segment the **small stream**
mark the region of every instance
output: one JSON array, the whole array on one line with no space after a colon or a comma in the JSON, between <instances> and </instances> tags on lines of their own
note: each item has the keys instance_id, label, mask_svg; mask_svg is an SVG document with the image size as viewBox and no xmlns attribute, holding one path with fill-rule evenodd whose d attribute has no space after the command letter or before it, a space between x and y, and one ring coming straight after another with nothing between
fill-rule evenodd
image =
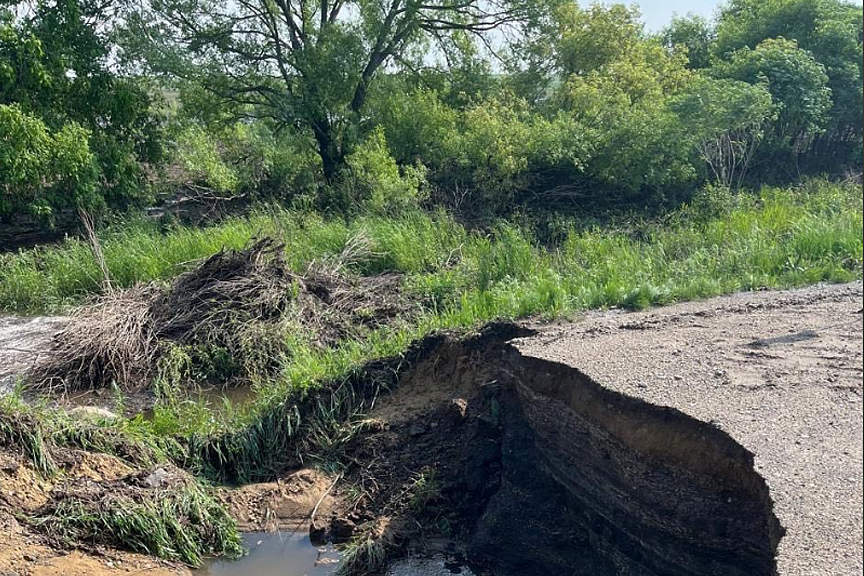
<instances>
[{"instance_id":1,"label":"small stream","mask_svg":"<svg viewBox=\"0 0 864 576\"><path fill-rule=\"evenodd\" d=\"M340 555L331 546L319 547L313 546L307 534L297 533L246 533L244 537L244 543L248 551L247 555L240 559L232 561L217 559L210 560L201 568L194 571L195 576L328 576L334 573L338 564Z\"/></svg>"}]
</instances>

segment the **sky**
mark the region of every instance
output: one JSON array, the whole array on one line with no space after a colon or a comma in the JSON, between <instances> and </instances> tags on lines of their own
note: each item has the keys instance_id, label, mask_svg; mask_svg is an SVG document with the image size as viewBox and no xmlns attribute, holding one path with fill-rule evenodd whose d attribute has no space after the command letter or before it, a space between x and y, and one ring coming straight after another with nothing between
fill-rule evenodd
<instances>
[{"instance_id":1,"label":"sky","mask_svg":"<svg viewBox=\"0 0 864 576\"><path fill-rule=\"evenodd\" d=\"M721 4L721 0L617 0L626 4L635 3L639 5L643 15L643 20L650 31L658 31L668 24L675 13L682 16L690 12L703 16L710 19L714 14L717 7ZM850 0L855 4L863 4L864 0ZM590 2L580 2L581 6Z\"/></svg>"},{"instance_id":2,"label":"sky","mask_svg":"<svg viewBox=\"0 0 864 576\"><path fill-rule=\"evenodd\" d=\"M713 15L716 8L720 4L720 0L633 0L639 6L643 15L643 20L651 31L658 31L668 24L675 13L682 16L690 12L703 16L710 19Z\"/></svg>"}]
</instances>

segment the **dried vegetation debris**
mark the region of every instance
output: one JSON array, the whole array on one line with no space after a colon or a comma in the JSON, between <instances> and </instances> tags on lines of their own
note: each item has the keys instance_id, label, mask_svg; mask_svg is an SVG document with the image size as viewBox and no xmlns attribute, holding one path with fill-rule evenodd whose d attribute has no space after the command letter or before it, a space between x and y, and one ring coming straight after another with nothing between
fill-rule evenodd
<instances>
[{"instance_id":1,"label":"dried vegetation debris","mask_svg":"<svg viewBox=\"0 0 864 576\"><path fill-rule=\"evenodd\" d=\"M170 369L175 377L216 371L216 377L247 377L254 373L275 369L281 356L290 354L289 335L306 337L312 345L332 346L344 338L361 334L363 329L389 325L418 311L401 292L401 277L397 273L365 277L348 274L346 267L368 254L368 243L361 238L350 241L341 254L326 261L312 263L302 275L291 272L285 260L284 245L265 237L243 250L219 251L165 286L153 283L139 285L126 290L109 292L94 303L77 309L66 328L55 337L53 350L39 362L29 376L35 388L62 387L69 391L96 388L116 384L127 390L147 385ZM178 351L183 360L176 363Z\"/></svg>"}]
</instances>

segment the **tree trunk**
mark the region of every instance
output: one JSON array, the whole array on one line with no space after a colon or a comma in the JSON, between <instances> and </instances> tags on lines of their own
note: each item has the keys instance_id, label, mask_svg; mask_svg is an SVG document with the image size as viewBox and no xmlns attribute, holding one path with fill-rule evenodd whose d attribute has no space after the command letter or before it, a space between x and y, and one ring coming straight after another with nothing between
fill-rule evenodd
<instances>
[{"instance_id":1,"label":"tree trunk","mask_svg":"<svg viewBox=\"0 0 864 576\"><path fill-rule=\"evenodd\" d=\"M321 158L323 175L326 183L330 184L343 166L344 162L344 157L337 143L329 122L325 120L313 122L313 129Z\"/></svg>"}]
</instances>

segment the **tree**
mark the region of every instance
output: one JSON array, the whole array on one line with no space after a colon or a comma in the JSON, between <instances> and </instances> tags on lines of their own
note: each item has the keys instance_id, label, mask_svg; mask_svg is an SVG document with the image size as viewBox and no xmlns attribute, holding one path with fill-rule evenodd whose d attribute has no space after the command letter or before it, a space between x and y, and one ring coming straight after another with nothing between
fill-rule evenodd
<instances>
[{"instance_id":1,"label":"tree","mask_svg":"<svg viewBox=\"0 0 864 576\"><path fill-rule=\"evenodd\" d=\"M686 50L688 61L688 67L692 69L704 69L710 65L710 46L714 39L714 31L706 19L697 15L689 14L684 17L675 16L669 25L662 32L660 36L664 44L671 50Z\"/></svg>"},{"instance_id":2,"label":"tree","mask_svg":"<svg viewBox=\"0 0 864 576\"><path fill-rule=\"evenodd\" d=\"M728 188L741 186L756 150L763 137L765 128L775 116L775 108L770 94L764 86L731 80L718 80L705 78L698 81L673 100L672 107L679 117L685 119L700 156L705 162L718 183Z\"/></svg>"},{"instance_id":3,"label":"tree","mask_svg":"<svg viewBox=\"0 0 864 576\"><path fill-rule=\"evenodd\" d=\"M644 26L640 20L641 15L637 7L618 4L607 6L595 4L583 9L574 3L568 3L559 8L557 16L555 59L559 69L566 75L581 75L598 70L609 64L624 59L643 40Z\"/></svg>"},{"instance_id":4,"label":"tree","mask_svg":"<svg viewBox=\"0 0 864 576\"><path fill-rule=\"evenodd\" d=\"M831 107L831 92L827 85L828 79L823 66L816 61L810 53L799 48L796 42L780 38L766 40L753 49L745 47L730 54L727 60L716 64L713 70L714 76L747 82L754 85L765 84L778 110L777 119L774 123L773 145L780 150L788 149L795 153L805 151L814 137L824 129L828 119L828 112Z\"/></svg>"},{"instance_id":5,"label":"tree","mask_svg":"<svg viewBox=\"0 0 864 576\"><path fill-rule=\"evenodd\" d=\"M721 10L717 27L717 39L711 49L715 57L722 59L745 47L754 49L767 39L783 38L797 42L798 47L810 53L815 61L822 65L828 78L827 85L831 92L831 105L822 135L815 144L821 144L819 153L826 157L835 157L839 151L849 152L853 149L860 149L864 128L864 94L861 83L864 76L864 50L862 46L864 10L860 4L838 0L733 0ZM856 163L861 164L861 155L857 155ZM835 158L843 163L846 158Z\"/></svg>"},{"instance_id":6,"label":"tree","mask_svg":"<svg viewBox=\"0 0 864 576\"><path fill-rule=\"evenodd\" d=\"M665 194L676 191L697 176L692 163L691 141L681 136L687 133L680 119L669 109L668 100L691 82L694 72L687 69L686 53L669 51L657 38L646 35L637 9L621 5L605 6L596 4L585 9L572 5L561 10L559 34L551 40L561 73L566 75L557 92L555 100L558 108L567 112L583 129L590 143L591 157L584 172L595 181L631 198L650 196L655 199Z\"/></svg>"},{"instance_id":7,"label":"tree","mask_svg":"<svg viewBox=\"0 0 864 576\"><path fill-rule=\"evenodd\" d=\"M149 4L132 3L124 17L129 26L125 52L129 59L145 62L154 72L201 85L217 98L217 103L233 107L235 117L265 118L279 126L311 131L316 142L325 178L329 181L342 168L352 140L356 138L370 86L386 65L400 65L419 55L411 51L435 40L441 43L455 30L488 41L487 33L499 27L520 22L528 12L513 0L239 0L229 3L213 0L151 0Z\"/></svg>"},{"instance_id":8,"label":"tree","mask_svg":"<svg viewBox=\"0 0 864 576\"><path fill-rule=\"evenodd\" d=\"M50 0L31 2L0 0L0 22L0 105L12 105L29 118L38 119L50 134L60 134L76 125L86 137L88 152L98 168L97 192L110 203L120 207L143 199L147 193L142 163L155 162L161 156L161 130L158 117L153 113L151 95L136 79L119 77L108 65L112 46L109 34L112 22L112 3L107 0Z\"/></svg>"},{"instance_id":9,"label":"tree","mask_svg":"<svg viewBox=\"0 0 864 576\"><path fill-rule=\"evenodd\" d=\"M56 132L51 132L40 119L25 113L16 105L0 105L0 217L24 213L29 213L44 221L52 221L60 208L80 208L91 209L100 206L102 199L95 191L98 172L88 145L88 132L76 123L69 123Z\"/></svg>"}]
</instances>

